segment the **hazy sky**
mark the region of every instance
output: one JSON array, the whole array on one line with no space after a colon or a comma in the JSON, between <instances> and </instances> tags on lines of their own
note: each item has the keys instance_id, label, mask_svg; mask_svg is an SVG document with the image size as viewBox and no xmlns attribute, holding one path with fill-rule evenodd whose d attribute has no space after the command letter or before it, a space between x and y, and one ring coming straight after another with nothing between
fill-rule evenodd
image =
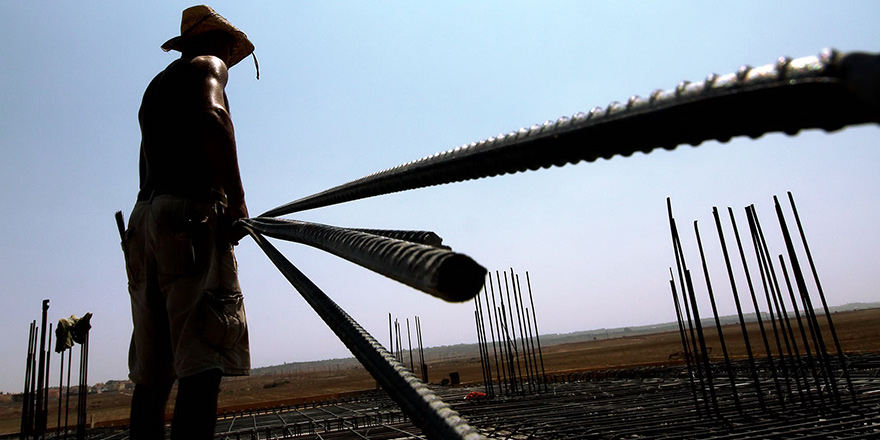
<instances>
[{"instance_id":1,"label":"hazy sky","mask_svg":"<svg viewBox=\"0 0 880 440\"><path fill-rule=\"evenodd\" d=\"M254 215L284 203L398 164L482 139L677 84L735 71L741 64L771 64L780 56L811 56L830 46L843 51L878 50L880 6L877 2L571 2L220 2L211 6L246 32L255 44L262 74L258 82L250 58L232 69L228 90L249 209ZM692 268L699 266L690 222L700 220L707 253L720 255L711 215L711 206L735 207L743 225L742 207L754 202L768 235L778 236L771 196L794 192L830 304L879 300L878 209L880 205L878 130L875 124L829 134L813 130L791 137L778 134L600 161L382 196L298 214L294 218L342 226L434 230L456 250L468 254L491 270L529 271L541 332L553 333L674 321L667 271L674 264L666 217L666 196L672 199ZM162 52L158 46L178 33L184 2L0 1L0 196L0 307L4 334L0 347L0 391L22 391L29 322L39 318L41 299L51 298L50 320L93 312L89 382L125 378L131 321L122 254L112 213L130 212L137 191L138 107L147 82L179 54ZM474 342L473 304L448 304L330 255L300 245L278 243L286 256L384 344L387 339L387 313L403 318L420 315L426 346ZM236 249L249 319L253 366L350 355L249 238ZM717 256L710 269L723 313L735 313ZM777 239L771 239L772 253L784 252Z\"/></svg>"}]
</instances>

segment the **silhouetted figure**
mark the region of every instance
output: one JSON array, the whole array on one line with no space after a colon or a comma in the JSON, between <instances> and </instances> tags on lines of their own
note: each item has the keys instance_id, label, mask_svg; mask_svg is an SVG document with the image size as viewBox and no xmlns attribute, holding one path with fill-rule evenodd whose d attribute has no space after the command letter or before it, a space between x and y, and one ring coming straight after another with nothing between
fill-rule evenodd
<instances>
[{"instance_id":1,"label":"silhouetted figure","mask_svg":"<svg viewBox=\"0 0 880 440\"><path fill-rule=\"evenodd\" d=\"M207 6L195 6L182 11L181 34L162 45L162 50L179 50L183 55L158 74L147 87L139 112L142 139L140 153L140 189L123 242L125 252L134 327L129 357L130 378L135 384L131 410L131 439L160 439L164 437L164 411L173 382L179 380L172 425L172 439L208 439L213 437L220 380L223 375L247 375L251 371L246 320L232 247L245 233L231 227L234 221L248 216L237 160L234 132L225 91L229 68L253 52L254 47L245 34Z\"/></svg>"}]
</instances>

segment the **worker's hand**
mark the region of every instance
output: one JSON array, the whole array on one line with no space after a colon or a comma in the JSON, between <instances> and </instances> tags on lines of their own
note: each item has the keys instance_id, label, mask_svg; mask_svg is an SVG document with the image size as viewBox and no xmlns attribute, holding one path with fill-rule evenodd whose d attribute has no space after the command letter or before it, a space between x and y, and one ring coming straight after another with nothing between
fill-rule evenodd
<instances>
[{"instance_id":1,"label":"worker's hand","mask_svg":"<svg viewBox=\"0 0 880 440\"><path fill-rule=\"evenodd\" d=\"M237 245L242 238L248 235L247 231L244 227L238 220L244 218L248 218L247 206L243 203L237 206L230 206L225 213L223 221L223 232L229 241L233 246Z\"/></svg>"}]
</instances>

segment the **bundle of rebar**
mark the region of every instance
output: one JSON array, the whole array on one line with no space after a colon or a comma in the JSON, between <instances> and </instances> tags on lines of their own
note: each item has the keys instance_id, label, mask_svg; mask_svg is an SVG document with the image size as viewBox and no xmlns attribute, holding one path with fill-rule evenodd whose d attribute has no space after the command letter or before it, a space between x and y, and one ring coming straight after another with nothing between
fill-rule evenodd
<instances>
[{"instance_id":1,"label":"bundle of rebar","mask_svg":"<svg viewBox=\"0 0 880 440\"><path fill-rule=\"evenodd\" d=\"M497 270L494 284L490 272L483 290L484 295L476 297L474 314L485 394L490 398L496 396L496 385L498 395L526 394L547 392L546 378L532 290L528 271L525 272L530 308L525 302L519 276L511 267L508 281L508 272L504 271L503 276ZM498 288L498 294L494 293L496 283ZM502 276L504 280L503 291L501 282Z\"/></svg>"},{"instance_id":2,"label":"bundle of rebar","mask_svg":"<svg viewBox=\"0 0 880 440\"><path fill-rule=\"evenodd\" d=\"M720 418L719 401L730 396L741 416L745 410L740 404L740 393L747 392L755 394L761 412L784 410L790 405L830 407L856 402L857 398L848 370L848 361L841 347L793 198L789 191L790 206L797 222L799 234L813 273L816 288L823 305L824 317L834 342L835 355L829 348L807 286L794 244L778 199L774 196L775 209L788 256L788 266L783 255L778 255L778 266L773 262L755 206L745 207L753 251L752 265L757 266L760 283L753 277L732 207L727 209L760 336L764 357L759 356L753 349L720 217L717 208L712 209L744 343L748 357L748 365L736 365L731 361L721 324L697 222L693 224L718 339L723 353L723 365L714 365L710 360L696 293L681 245L680 236L672 212L671 200L667 200L678 281L672 276L670 282L695 411ZM751 380L751 391L736 377L742 369ZM789 298L787 303L777 274L782 272ZM761 371L767 371L772 379L771 385L760 381ZM759 299L759 288L763 295L764 305ZM841 373L843 384L835 375Z\"/></svg>"}]
</instances>

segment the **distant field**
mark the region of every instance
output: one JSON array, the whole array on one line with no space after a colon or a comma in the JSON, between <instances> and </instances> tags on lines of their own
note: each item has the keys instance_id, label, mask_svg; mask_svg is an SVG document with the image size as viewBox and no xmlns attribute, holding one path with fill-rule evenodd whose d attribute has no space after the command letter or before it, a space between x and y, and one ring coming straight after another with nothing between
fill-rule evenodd
<instances>
[{"instance_id":1,"label":"distant field","mask_svg":"<svg viewBox=\"0 0 880 440\"><path fill-rule=\"evenodd\" d=\"M321 399L344 393L376 388L375 382L364 369L353 361L341 360L320 362L309 368L278 368L275 374L225 380L222 386L219 405L222 410L231 411ZM672 365L682 363L675 355L682 351L679 333L675 331L605 339L601 338L543 346L544 367L548 374L575 371L632 367L650 365ZM834 313L834 321L844 351L850 353L880 353L880 308L859 311ZM472 347L462 346L457 352L446 349L442 359L429 360L429 382L438 383L452 372L458 372L463 382L480 382L482 378L478 354ZM88 417L98 424L113 421L121 424L127 417L131 395L121 392L90 394L88 401ZM21 403L1 402L0 407L0 434L18 433L20 425ZM746 357L739 324L723 326L728 349L734 358ZM716 330L706 327L707 345L713 348L710 357L716 361L723 360ZM763 344L758 343L758 324L752 323L747 326L752 338L752 346L757 354L763 354ZM49 426L54 428L57 418L57 402L49 401ZM71 418L75 417L75 399L71 399ZM831 345L830 334L826 328L823 332ZM820 323L825 326L825 320L820 317Z\"/></svg>"}]
</instances>

